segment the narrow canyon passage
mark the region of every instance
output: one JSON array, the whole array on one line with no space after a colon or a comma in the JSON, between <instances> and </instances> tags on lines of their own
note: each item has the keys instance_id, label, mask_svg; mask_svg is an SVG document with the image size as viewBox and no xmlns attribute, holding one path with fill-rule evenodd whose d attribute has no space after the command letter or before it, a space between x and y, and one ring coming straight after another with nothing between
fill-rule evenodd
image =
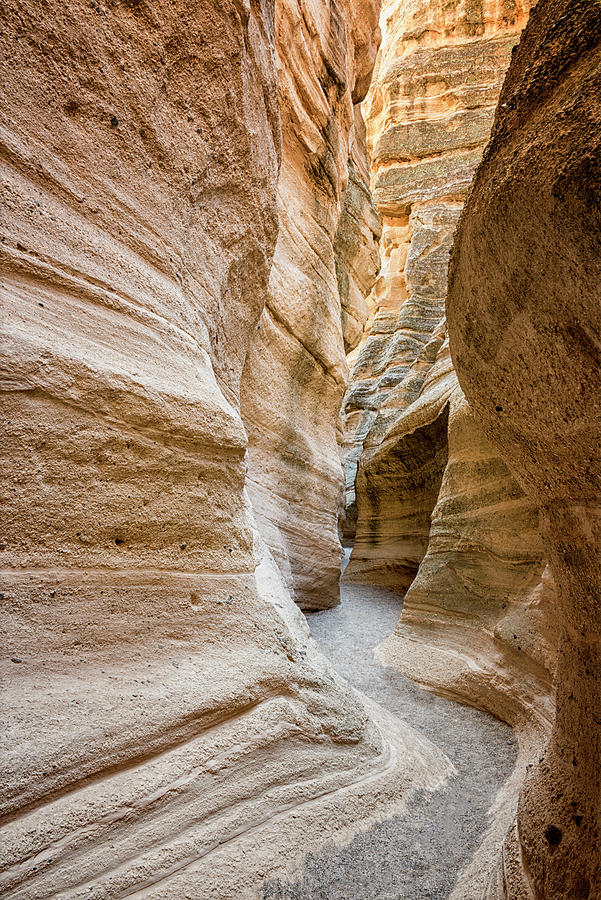
<instances>
[{"instance_id":1,"label":"narrow canyon passage","mask_svg":"<svg viewBox=\"0 0 601 900\"><path fill-rule=\"evenodd\" d=\"M390 589L341 581L341 606L308 615L311 634L338 672L354 686L435 743L447 754L458 772L443 789L431 794L424 791L405 814L383 822L358 836L344 848L329 847L321 853L309 855L301 878L290 885L274 880L264 885L263 900L443 900L449 896L460 870L469 862L489 823L488 812L498 789L509 775L515 762L517 745L511 729L491 715L426 692L393 669L381 666L373 660L373 649L392 632L402 609L402 598ZM343 567L351 553L347 548Z\"/></svg>"},{"instance_id":2,"label":"narrow canyon passage","mask_svg":"<svg viewBox=\"0 0 601 900\"><path fill-rule=\"evenodd\" d=\"M0 420L0 571L0 900L601 900L601 0L58 0L4 0L0 5ZM340 586L341 535L354 546Z\"/></svg>"}]
</instances>

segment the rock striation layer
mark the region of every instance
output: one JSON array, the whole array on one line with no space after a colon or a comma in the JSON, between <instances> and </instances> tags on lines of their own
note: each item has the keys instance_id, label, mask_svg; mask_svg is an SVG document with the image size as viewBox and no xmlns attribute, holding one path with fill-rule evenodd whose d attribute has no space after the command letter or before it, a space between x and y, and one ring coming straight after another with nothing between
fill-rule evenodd
<instances>
[{"instance_id":1,"label":"rock striation layer","mask_svg":"<svg viewBox=\"0 0 601 900\"><path fill-rule=\"evenodd\" d=\"M378 1L368 0L358 4L336 0L279 0L275 7L283 152L278 189L279 234L264 307L250 340L242 387L242 413L249 437L249 494L261 531L295 600L305 609L326 608L339 602L340 545L336 525L342 487L337 435L337 417L348 379L344 331L349 342L349 310L357 306L356 288L350 283L342 314L336 267L335 244L347 185L350 139L355 119L354 106L367 91L378 43ZM351 175L351 196L364 206L368 202L357 176ZM372 222L370 235L378 230L377 222Z\"/></svg>"},{"instance_id":2,"label":"rock striation layer","mask_svg":"<svg viewBox=\"0 0 601 900\"><path fill-rule=\"evenodd\" d=\"M294 67L277 72L273 6L265 0L235 3L193 2L35 3L7 0L0 12L3 86L0 126L3 216L0 246L2 318L2 553L3 706L0 892L4 897L256 897L262 877L294 869L308 850L408 803L416 788L437 789L452 767L435 748L366 703L335 675L316 649L260 534L247 495L247 436L239 406L253 364L255 384L297 383L299 422L318 388L332 402L342 339L339 308L327 293L324 332L311 330L314 294L295 293L299 305L264 308L272 283L295 271L290 244L295 203L315 222L297 241L318 240L311 264L324 255L324 280L337 291L332 247L352 120L352 91L365 92L373 53L373 5L328 5L329 27L304 5L312 105L303 110L302 148L291 157ZM314 508L324 510L320 479L334 478L335 441L315 463ZM300 20L296 3L277 4L277 37ZM268 377L258 359L257 335L267 335L274 348ZM309 158L324 176L324 198L312 193L305 167ZM324 127L338 146L333 169L319 150ZM286 370L274 368L283 341L295 345ZM262 410L271 428L284 402L281 395ZM285 138L280 188L281 112ZM290 220L277 226L288 196ZM321 59L322 88L311 66ZM299 174L298 195L292 192L293 171Z\"/></svg>"},{"instance_id":3,"label":"rock striation layer","mask_svg":"<svg viewBox=\"0 0 601 900\"><path fill-rule=\"evenodd\" d=\"M516 821L508 834L496 874L488 888L488 898L592 898L601 895L601 786L599 768L601 753L601 610L598 597L601 580L601 421L598 399L601 388L601 296L601 219L599 207L601 144L601 4L544 0L535 8L506 78L490 142L459 227L451 266L448 309L454 362L474 414L540 511L543 536L557 590L552 609L561 629L557 659L557 707L550 742L528 774L520 796Z\"/></svg>"},{"instance_id":4,"label":"rock striation layer","mask_svg":"<svg viewBox=\"0 0 601 900\"><path fill-rule=\"evenodd\" d=\"M345 401L345 434L347 491L351 493L358 459L364 446L371 449L381 441L388 428L419 395L425 377L441 346L449 253L461 207L490 131L494 109L513 46L527 17L529 2L461 6L388 0L383 9L385 36L365 110L372 165L372 185L375 203L383 219L382 270L374 294L375 314L354 369ZM349 575L363 550L374 556L373 548L360 531Z\"/></svg>"},{"instance_id":5,"label":"rock striation layer","mask_svg":"<svg viewBox=\"0 0 601 900\"><path fill-rule=\"evenodd\" d=\"M552 578L541 584L545 564L536 510L481 431L464 398L452 366L444 316L449 251L475 161L481 155L506 65L526 12L503 7L492 19L484 8L475 18L459 7L435 35L438 7L392 6L369 104L368 127L373 143L375 198L384 220L383 255L386 260L379 286L381 304L356 364L346 400L347 423L370 416L356 477L358 519L354 549L345 578L379 583L406 592L404 612L393 636L381 647L380 658L443 693L487 708L516 726L533 719L543 731L549 728L555 639L546 599L552 592Z\"/></svg>"},{"instance_id":6,"label":"rock striation layer","mask_svg":"<svg viewBox=\"0 0 601 900\"><path fill-rule=\"evenodd\" d=\"M387 427L419 394L425 374L441 344L430 342L444 315L447 259L460 210L489 133L496 101L512 48L525 21L530 2L473 5L388 1L382 13L385 35L365 110L372 167L372 187L375 203L383 219L382 270L373 298L375 309L366 340L356 361L345 403L344 456L348 507L353 503L356 468L365 440L370 447L380 440ZM356 511L351 508L347 536L352 535ZM357 551L363 541L359 534Z\"/></svg>"}]
</instances>

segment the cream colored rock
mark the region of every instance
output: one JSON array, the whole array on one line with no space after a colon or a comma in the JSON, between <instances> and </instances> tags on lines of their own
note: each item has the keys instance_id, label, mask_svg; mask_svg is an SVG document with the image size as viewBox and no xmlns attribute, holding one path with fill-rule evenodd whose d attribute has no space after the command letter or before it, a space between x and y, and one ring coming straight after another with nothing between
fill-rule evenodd
<instances>
[{"instance_id":1,"label":"cream colored rock","mask_svg":"<svg viewBox=\"0 0 601 900\"><path fill-rule=\"evenodd\" d=\"M598 205L601 122L601 6L597 3L544 0L534 10L505 80L491 140L458 229L450 275L448 311L453 357L463 387L476 416L541 513L543 535L558 593L552 608L560 633L557 661L557 707L550 741L529 773L520 795L517 815L487 894L488 898L594 898L601 895L601 856L600 852L601 792L599 761L601 757L601 609L599 603L601 527L601 420L598 400L601 389L599 342L601 331L601 222Z\"/></svg>"},{"instance_id":2,"label":"cream colored rock","mask_svg":"<svg viewBox=\"0 0 601 900\"><path fill-rule=\"evenodd\" d=\"M379 441L392 423L417 397L441 343L433 339L444 318L448 256L461 207L490 131L494 109L513 46L526 19L530 3L443 4L434 0L428 3L388 1L381 12L385 35L364 112L372 161L372 186L375 203L383 221L381 274L374 296L375 308L361 352L354 363L351 381L344 403L345 417L343 442L348 516L347 536L352 536L357 513L354 485L357 463L363 449Z\"/></svg>"},{"instance_id":3,"label":"cream colored rock","mask_svg":"<svg viewBox=\"0 0 601 900\"><path fill-rule=\"evenodd\" d=\"M358 697L332 672L315 647L258 532L246 491L246 436L238 400L249 347L262 316L277 232L277 186L280 133L272 9L269 3L194 3L36 4L8 0L1 9L3 95L1 100L2 276L2 588L2 769L0 894L14 898L59 897L256 898L263 877L295 870L307 852L336 836L340 841L375 818L406 807L417 788L436 789L452 769L440 752ZM367 77L372 46L358 35L370 20L361 8L350 24L356 43L355 84ZM334 52L344 37L326 30ZM280 194L292 189L284 174Z\"/></svg>"},{"instance_id":4,"label":"cream colored rock","mask_svg":"<svg viewBox=\"0 0 601 900\"><path fill-rule=\"evenodd\" d=\"M325 608L339 603L340 547L337 524L343 481L338 451L337 418L348 378L334 248L348 177L348 162L355 103L364 97L379 38L377 1L323 3L319 0L278 0L276 7L276 46L278 50L279 90L282 119L283 155L278 188L279 234L264 310L251 338L242 387L242 413L249 437L249 494L261 532L293 596L302 608ZM377 228L372 216L372 232Z\"/></svg>"},{"instance_id":5,"label":"cream colored rock","mask_svg":"<svg viewBox=\"0 0 601 900\"><path fill-rule=\"evenodd\" d=\"M378 649L378 658L441 694L491 711L520 731L524 729L546 737L553 717L552 681L555 665L555 626L552 608L554 593L552 579L541 580L544 567L543 549L538 527L538 514L480 430L455 378L448 402L448 425L444 443L446 458L425 541L426 548L405 596L403 613L393 636ZM410 455L415 468L425 454L418 449ZM408 443L420 435L419 430L402 439ZM420 499L414 489L405 503ZM399 556L396 563L412 561ZM412 536L420 533L414 524Z\"/></svg>"},{"instance_id":6,"label":"cream colored rock","mask_svg":"<svg viewBox=\"0 0 601 900\"><path fill-rule=\"evenodd\" d=\"M351 150L348 163L349 179L345 195L344 209L339 221L334 247L336 269L341 306L342 325L345 351L347 355L357 348L363 337L364 329L369 316L368 298L380 269L378 243L381 236L381 223L369 189L369 162L365 140L365 127L359 103L355 107L355 115Z\"/></svg>"}]
</instances>

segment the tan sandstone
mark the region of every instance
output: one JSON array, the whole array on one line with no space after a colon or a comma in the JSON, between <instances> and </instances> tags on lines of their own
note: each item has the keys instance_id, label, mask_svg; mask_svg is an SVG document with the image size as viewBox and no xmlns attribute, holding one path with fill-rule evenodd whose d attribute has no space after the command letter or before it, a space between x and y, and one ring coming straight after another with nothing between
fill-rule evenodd
<instances>
[{"instance_id":1,"label":"tan sandstone","mask_svg":"<svg viewBox=\"0 0 601 900\"><path fill-rule=\"evenodd\" d=\"M360 4L328 28L305 3L310 59L297 173L312 151L316 167L328 118L337 148L326 202L303 175L294 194L289 141L294 102L295 59L277 73L273 7L269 2L37 3L7 0L0 11L4 90L1 103L2 269L2 553L3 705L0 894L9 897L256 897L263 877L299 866L306 852L335 836L341 841L380 815L406 807L416 788L436 789L452 769L442 753L347 688L319 654L260 534L247 494L247 437L240 410L241 385L249 375L249 351L268 390L293 382L291 371L257 361L257 334L296 346L287 363L297 368L299 416L319 403L310 386L324 386L325 408L343 388L342 334L332 249L346 168L354 101L366 90L373 58L375 5ZM270 283L282 279L295 203L305 204L313 224L302 239L318 239L312 263L323 257L325 328L316 332L310 322L313 295L295 294L299 304L273 303L282 320L260 330ZM314 527L330 503L335 479L335 420L330 443L313 462ZM297 5L278 3L276 32L299 21ZM345 79L320 85L313 62ZM263 412L268 427L282 407L281 393ZM303 383L299 334L311 343ZM278 189L281 106L284 129L284 164ZM323 541L334 566L334 536ZM290 220L283 221L282 200L289 197Z\"/></svg>"},{"instance_id":2,"label":"tan sandstone","mask_svg":"<svg viewBox=\"0 0 601 900\"><path fill-rule=\"evenodd\" d=\"M547 740L554 714L554 685L558 629L554 612L555 588L539 532L538 510L486 436L464 397L451 361L445 319L448 260L457 223L476 166L487 142L502 81L529 7L512 4L445 7L433 4L390 3L385 9L384 41L367 105L366 118L371 145L374 199L383 218L382 271L375 293L377 310L354 368L346 400L346 476L354 482L357 510L355 543L345 578L389 586L405 594L403 613L394 632L377 651L377 659L442 695L489 710L515 727L521 744L517 768L497 798L494 821L472 866L459 878L453 900L480 897L485 890L495 853L515 810L517 794L527 766ZM360 461L355 477L352 457Z\"/></svg>"},{"instance_id":3,"label":"tan sandstone","mask_svg":"<svg viewBox=\"0 0 601 900\"><path fill-rule=\"evenodd\" d=\"M337 434L337 418L348 377L334 247L348 179L348 160L355 105L366 92L379 40L377 21L380 4L374 0L359 3L279 0L275 8L283 150L282 167L278 184L279 233L264 308L250 340L241 393L242 414L249 437L249 494L261 531L295 600L304 608L323 608L339 603L340 546L336 524L342 489ZM356 179L351 181L352 192L362 191Z\"/></svg>"}]
</instances>

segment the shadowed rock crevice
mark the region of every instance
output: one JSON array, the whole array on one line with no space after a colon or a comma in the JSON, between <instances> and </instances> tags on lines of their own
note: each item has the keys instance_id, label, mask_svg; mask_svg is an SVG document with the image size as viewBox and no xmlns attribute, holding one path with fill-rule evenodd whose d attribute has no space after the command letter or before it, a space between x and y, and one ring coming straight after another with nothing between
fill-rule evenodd
<instances>
[{"instance_id":1,"label":"shadowed rock crevice","mask_svg":"<svg viewBox=\"0 0 601 900\"><path fill-rule=\"evenodd\" d=\"M385 451L372 460L364 450L355 488L363 499L361 519L358 523L352 568L346 575L347 579L392 587L403 594L413 581L428 547L432 513L437 501L448 455L447 433L448 405L445 405L432 422L425 422L412 431L388 442Z\"/></svg>"}]
</instances>

